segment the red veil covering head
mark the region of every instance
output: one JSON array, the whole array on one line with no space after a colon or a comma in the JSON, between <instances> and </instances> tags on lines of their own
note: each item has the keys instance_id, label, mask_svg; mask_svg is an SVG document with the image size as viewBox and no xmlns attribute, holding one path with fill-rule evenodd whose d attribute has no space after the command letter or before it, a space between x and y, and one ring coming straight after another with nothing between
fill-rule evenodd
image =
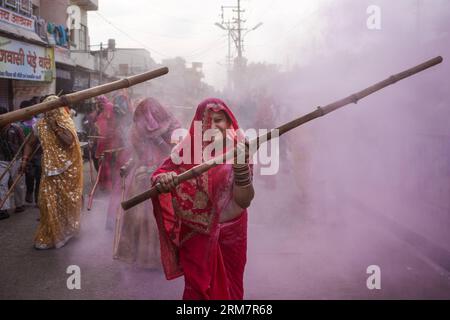
<instances>
[{"instance_id":1,"label":"red veil covering head","mask_svg":"<svg viewBox=\"0 0 450 320\"><path fill-rule=\"evenodd\" d=\"M180 265L178 251L184 242L196 234L210 234L216 231L218 224L220 213L231 198L232 192L233 171L230 164L222 164L195 178L180 184L170 193L160 195L157 199L152 199L160 236L161 248L161 257L166 276L170 280L184 274ZM171 159L175 156L181 156L186 149L175 148L177 154L167 159L163 163L154 173L152 177L153 183L159 174L169 172L180 174L195 166L194 159L194 123L199 120L202 124L202 135L206 130L211 128L211 111L217 112L224 111L231 123L230 129L238 130L239 126L234 115L222 100L211 98L200 103L190 127L189 134L179 145L183 146L191 142L191 152L190 163L175 164Z\"/></svg>"},{"instance_id":2,"label":"red veil covering head","mask_svg":"<svg viewBox=\"0 0 450 320\"><path fill-rule=\"evenodd\" d=\"M113 105L106 96L102 95L97 97L96 98L96 102L102 107L102 111L100 115L108 119L112 119L114 118Z\"/></svg>"},{"instance_id":3,"label":"red veil covering head","mask_svg":"<svg viewBox=\"0 0 450 320\"><path fill-rule=\"evenodd\" d=\"M102 109L101 113L97 116L95 124L97 128L99 135L104 137L103 139L99 139L96 152L96 158L100 157L104 150L112 149L115 141L115 117L113 109L113 104L109 101L107 97L102 95L96 98L96 102L100 105Z\"/></svg>"}]
</instances>

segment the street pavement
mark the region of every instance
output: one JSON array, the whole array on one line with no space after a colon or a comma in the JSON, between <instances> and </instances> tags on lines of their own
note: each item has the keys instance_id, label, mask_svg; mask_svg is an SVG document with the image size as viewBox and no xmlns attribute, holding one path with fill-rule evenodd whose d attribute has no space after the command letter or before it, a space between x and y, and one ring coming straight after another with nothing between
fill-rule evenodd
<instances>
[{"instance_id":1,"label":"street pavement","mask_svg":"<svg viewBox=\"0 0 450 320\"><path fill-rule=\"evenodd\" d=\"M249 213L248 258L245 276L245 299L450 299L450 281L449 270L404 238L394 233L384 225L365 218L357 208L339 212L339 216L333 216L333 210L304 200L300 197L296 188L281 189L266 183L262 180L256 181L257 194ZM161 270L146 270L133 267L112 258L113 232L105 229L107 197L98 197L94 202L94 210L82 213L82 227L79 235L59 250L38 251L33 248L33 238L38 223L39 209L29 205L24 213L12 213L11 218L0 222L0 299L181 299L184 279L166 280ZM81 289L70 290L67 286L67 268L72 265L80 266L81 275ZM382 288L369 290L366 283L369 276L366 269L372 265L378 265L381 271L380 283ZM289 180L289 174L284 174L281 179Z\"/></svg>"}]
</instances>

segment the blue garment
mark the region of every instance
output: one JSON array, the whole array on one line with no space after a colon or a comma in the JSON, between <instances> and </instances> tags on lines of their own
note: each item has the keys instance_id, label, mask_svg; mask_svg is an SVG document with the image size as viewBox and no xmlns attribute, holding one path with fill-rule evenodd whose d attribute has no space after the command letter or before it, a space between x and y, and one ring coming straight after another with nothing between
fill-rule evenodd
<instances>
[{"instance_id":1,"label":"blue garment","mask_svg":"<svg viewBox=\"0 0 450 320\"><path fill-rule=\"evenodd\" d=\"M68 42L67 35L65 30L65 26L64 25L60 25L56 27L56 31L58 32L59 36L59 45L62 46L66 46Z\"/></svg>"},{"instance_id":2,"label":"blue garment","mask_svg":"<svg viewBox=\"0 0 450 320\"><path fill-rule=\"evenodd\" d=\"M47 32L51 34L54 34L55 31L55 27L53 23L49 22L48 21L47 28Z\"/></svg>"}]
</instances>

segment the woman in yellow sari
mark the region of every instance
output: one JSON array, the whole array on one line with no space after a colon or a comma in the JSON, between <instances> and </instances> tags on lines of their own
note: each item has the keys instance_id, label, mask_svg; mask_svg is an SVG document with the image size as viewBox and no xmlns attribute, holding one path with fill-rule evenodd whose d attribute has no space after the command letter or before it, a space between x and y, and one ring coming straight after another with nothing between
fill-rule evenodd
<instances>
[{"instance_id":1,"label":"woman in yellow sari","mask_svg":"<svg viewBox=\"0 0 450 320\"><path fill-rule=\"evenodd\" d=\"M43 249L60 248L66 244L68 240L78 232L80 225L80 217L82 200L83 180L83 167L81 150L74 123L67 108L62 107L45 113L43 118L39 120L33 128L32 137L25 148L21 169L25 168L31 154L39 139L42 149L42 173L39 192L38 204L40 211L40 223L35 238L35 249ZM57 96L50 96L43 101L57 100Z\"/></svg>"}]
</instances>

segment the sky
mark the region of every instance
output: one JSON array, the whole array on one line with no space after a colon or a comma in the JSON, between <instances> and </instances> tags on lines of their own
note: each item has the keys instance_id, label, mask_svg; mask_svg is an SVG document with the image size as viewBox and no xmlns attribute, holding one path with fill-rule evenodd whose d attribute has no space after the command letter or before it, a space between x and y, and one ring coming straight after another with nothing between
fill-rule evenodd
<instances>
[{"instance_id":1,"label":"sky","mask_svg":"<svg viewBox=\"0 0 450 320\"><path fill-rule=\"evenodd\" d=\"M218 88L223 88L226 80L226 57L228 49L227 32L214 24L221 21L221 6L237 6L237 0L198 0L194 1L172 0L159 1L155 0L134 0L126 2L117 0L99 0L99 11L89 13L89 28L91 44L107 43L108 38L115 38L117 47L143 47L149 50L153 59L159 62L163 59L181 56L188 62L203 62L206 81ZM306 0L241 0L241 6L243 10L244 28L251 29L260 23L264 23L260 27L247 33L244 38L244 56L251 62L263 62L277 64L285 68L299 62L299 57L293 49L309 45L312 39L316 38L326 21L319 18L319 10L329 4L329 0L310 1ZM229 9L225 8L225 20L231 19L233 14ZM366 14L363 10L361 23L364 27ZM232 44L233 55L237 52ZM130 2L128 7L123 5Z\"/></svg>"}]
</instances>

